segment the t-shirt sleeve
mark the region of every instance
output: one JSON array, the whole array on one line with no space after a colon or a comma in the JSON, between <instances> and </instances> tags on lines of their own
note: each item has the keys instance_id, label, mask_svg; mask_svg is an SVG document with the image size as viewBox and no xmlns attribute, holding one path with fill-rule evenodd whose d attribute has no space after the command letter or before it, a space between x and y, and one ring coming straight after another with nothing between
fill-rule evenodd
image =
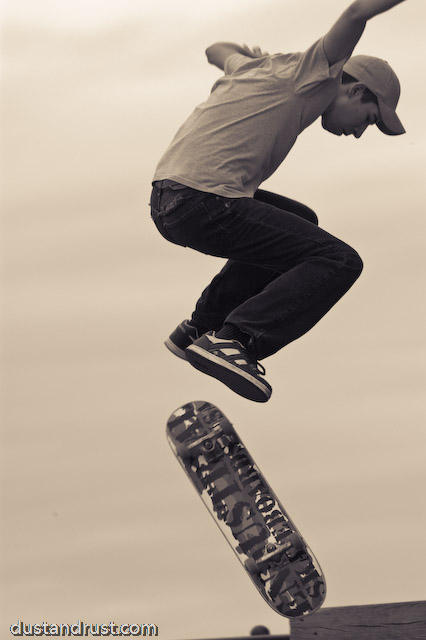
<instances>
[{"instance_id":1,"label":"t-shirt sleeve","mask_svg":"<svg viewBox=\"0 0 426 640\"><path fill-rule=\"evenodd\" d=\"M316 42L301 55L295 66L293 76L295 94L304 94L315 90L321 83L335 80L342 72L343 66L350 57L350 54L330 67L324 48L324 39L322 38Z\"/></svg>"},{"instance_id":2,"label":"t-shirt sleeve","mask_svg":"<svg viewBox=\"0 0 426 640\"><path fill-rule=\"evenodd\" d=\"M249 60L252 59L240 53L234 53L226 58L224 66L224 71L225 75L229 75L236 71L242 66Z\"/></svg>"}]
</instances>

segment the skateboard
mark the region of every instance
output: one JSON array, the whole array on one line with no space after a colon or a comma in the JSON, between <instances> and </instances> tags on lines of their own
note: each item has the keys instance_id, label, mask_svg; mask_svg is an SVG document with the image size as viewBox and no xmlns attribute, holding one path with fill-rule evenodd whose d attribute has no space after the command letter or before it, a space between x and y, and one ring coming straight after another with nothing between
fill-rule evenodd
<instances>
[{"instance_id":1,"label":"skateboard","mask_svg":"<svg viewBox=\"0 0 426 640\"><path fill-rule=\"evenodd\" d=\"M262 474L226 416L213 404L203 401L194 401L181 406L172 413L167 423L167 437L172 450L219 527L262 596L277 613L290 618L297 618L316 611L325 601L326 585L319 564Z\"/></svg>"}]
</instances>

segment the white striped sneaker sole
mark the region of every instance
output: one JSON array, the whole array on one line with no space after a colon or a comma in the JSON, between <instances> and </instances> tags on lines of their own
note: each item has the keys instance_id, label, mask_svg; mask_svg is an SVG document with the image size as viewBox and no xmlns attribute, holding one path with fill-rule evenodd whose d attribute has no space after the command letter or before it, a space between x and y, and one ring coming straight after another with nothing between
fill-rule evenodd
<instances>
[{"instance_id":1,"label":"white striped sneaker sole","mask_svg":"<svg viewBox=\"0 0 426 640\"><path fill-rule=\"evenodd\" d=\"M190 345L186 350L186 359L197 369L221 381L238 394L248 399L258 402L266 402L270 397L272 392L269 386L247 372L225 360L196 345Z\"/></svg>"}]
</instances>

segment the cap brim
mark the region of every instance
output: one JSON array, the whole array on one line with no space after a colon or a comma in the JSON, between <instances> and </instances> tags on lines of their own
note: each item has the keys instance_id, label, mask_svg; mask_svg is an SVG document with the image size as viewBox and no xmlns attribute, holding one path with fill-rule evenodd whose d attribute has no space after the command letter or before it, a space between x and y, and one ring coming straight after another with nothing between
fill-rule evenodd
<instances>
[{"instance_id":1,"label":"cap brim","mask_svg":"<svg viewBox=\"0 0 426 640\"><path fill-rule=\"evenodd\" d=\"M378 99L378 104L381 117L381 121L377 122L377 127L384 133L387 135L400 135L405 133L406 131L396 113L395 110L390 107L379 98Z\"/></svg>"}]
</instances>

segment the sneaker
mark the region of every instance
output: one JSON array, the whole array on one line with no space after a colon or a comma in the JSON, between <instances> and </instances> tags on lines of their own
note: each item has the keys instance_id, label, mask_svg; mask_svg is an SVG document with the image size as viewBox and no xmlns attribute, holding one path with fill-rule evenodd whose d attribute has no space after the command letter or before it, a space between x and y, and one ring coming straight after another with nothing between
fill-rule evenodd
<instances>
[{"instance_id":1,"label":"sneaker","mask_svg":"<svg viewBox=\"0 0 426 640\"><path fill-rule=\"evenodd\" d=\"M167 348L178 357L186 360L185 349L194 342L193 341L200 337L200 335L196 327L191 324L189 320L183 320L164 343Z\"/></svg>"},{"instance_id":2,"label":"sneaker","mask_svg":"<svg viewBox=\"0 0 426 640\"><path fill-rule=\"evenodd\" d=\"M262 377L265 373L264 368L250 357L248 350L235 340L217 338L214 332L209 332L199 338L186 348L186 359L197 369L221 381L236 393L248 399L258 402L266 402L271 396L272 388Z\"/></svg>"}]
</instances>

